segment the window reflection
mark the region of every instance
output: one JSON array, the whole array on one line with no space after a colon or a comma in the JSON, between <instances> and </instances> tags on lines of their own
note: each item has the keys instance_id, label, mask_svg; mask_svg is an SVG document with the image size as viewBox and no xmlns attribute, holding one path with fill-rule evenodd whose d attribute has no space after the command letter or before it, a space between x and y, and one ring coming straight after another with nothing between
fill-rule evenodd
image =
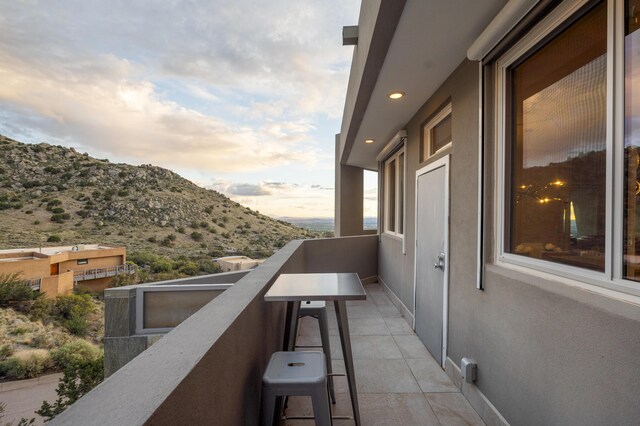
<instances>
[{"instance_id":1,"label":"window reflection","mask_svg":"<svg viewBox=\"0 0 640 426\"><path fill-rule=\"evenodd\" d=\"M512 118L509 131L511 135L510 153L511 161L510 195L508 215L510 224L507 234L506 249L511 253L600 271L604 270L605 236L606 132L606 7L603 1L531 55L510 69L511 110Z\"/></svg>"},{"instance_id":2,"label":"window reflection","mask_svg":"<svg viewBox=\"0 0 640 426\"><path fill-rule=\"evenodd\" d=\"M625 185L624 258L623 273L625 278L640 281L640 140L640 30L640 0L627 0L626 5L625 46L625 170L626 174Z\"/></svg>"}]
</instances>

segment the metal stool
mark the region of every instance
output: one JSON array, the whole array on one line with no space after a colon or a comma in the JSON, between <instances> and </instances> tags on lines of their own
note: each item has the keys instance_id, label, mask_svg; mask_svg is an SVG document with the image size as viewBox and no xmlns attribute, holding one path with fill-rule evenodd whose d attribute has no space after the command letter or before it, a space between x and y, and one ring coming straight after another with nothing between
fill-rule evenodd
<instances>
[{"instance_id":1,"label":"metal stool","mask_svg":"<svg viewBox=\"0 0 640 426\"><path fill-rule=\"evenodd\" d=\"M332 424L329 400L327 393L327 376L325 356L322 352L283 352L273 353L263 376L261 410L261 426L273 425L274 415L277 403L277 397L284 396L311 396L313 408L316 425L323 426L328 426Z\"/></svg>"},{"instance_id":2,"label":"metal stool","mask_svg":"<svg viewBox=\"0 0 640 426\"><path fill-rule=\"evenodd\" d=\"M325 301L306 301L301 302L298 317L301 318L307 316L317 318L321 336L322 348L326 358L328 375L329 389L332 403L335 405L336 401L333 380L331 353L328 329L328 324ZM311 347L309 346L296 346L299 347ZM300 322L298 322L299 327Z\"/></svg>"}]
</instances>

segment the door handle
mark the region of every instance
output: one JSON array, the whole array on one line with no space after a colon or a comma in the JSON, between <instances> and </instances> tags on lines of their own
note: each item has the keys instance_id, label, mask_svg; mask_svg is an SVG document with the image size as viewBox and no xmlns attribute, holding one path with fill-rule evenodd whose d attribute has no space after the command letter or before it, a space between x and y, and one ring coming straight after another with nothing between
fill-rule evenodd
<instances>
[{"instance_id":1,"label":"door handle","mask_svg":"<svg viewBox=\"0 0 640 426\"><path fill-rule=\"evenodd\" d=\"M445 260L446 256L444 252L440 252L438 256L437 261L438 262L434 263L434 268L436 269L440 269L444 271L445 267Z\"/></svg>"}]
</instances>

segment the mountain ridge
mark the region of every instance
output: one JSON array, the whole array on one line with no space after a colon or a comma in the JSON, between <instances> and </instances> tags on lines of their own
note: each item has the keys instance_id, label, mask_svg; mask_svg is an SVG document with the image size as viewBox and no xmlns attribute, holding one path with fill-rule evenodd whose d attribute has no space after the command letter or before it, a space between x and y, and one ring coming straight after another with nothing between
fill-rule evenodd
<instances>
[{"instance_id":1,"label":"mountain ridge","mask_svg":"<svg viewBox=\"0 0 640 426\"><path fill-rule=\"evenodd\" d=\"M98 243L106 245L124 245L131 251L148 251L167 256L218 256L242 254L257 258L267 257L292 239L320 237L320 233L300 228L281 220L273 219L241 205L213 190L203 188L167 169L151 165L136 166L93 158L74 149L46 144L26 144L0 135L0 248L11 248L80 243Z\"/></svg>"}]
</instances>

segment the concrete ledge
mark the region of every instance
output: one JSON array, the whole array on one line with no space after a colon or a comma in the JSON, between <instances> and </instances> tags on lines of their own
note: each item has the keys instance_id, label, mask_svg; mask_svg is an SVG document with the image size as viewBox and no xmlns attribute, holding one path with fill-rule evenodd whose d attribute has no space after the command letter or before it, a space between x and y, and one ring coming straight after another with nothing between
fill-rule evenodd
<instances>
[{"instance_id":1,"label":"concrete ledge","mask_svg":"<svg viewBox=\"0 0 640 426\"><path fill-rule=\"evenodd\" d=\"M456 387L458 387L474 409L483 420L487 426L509 426L509 424L493 405L475 385L466 383L462 380L460 368L447 356L445 363L445 371L454 383Z\"/></svg>"}]
</instances>

